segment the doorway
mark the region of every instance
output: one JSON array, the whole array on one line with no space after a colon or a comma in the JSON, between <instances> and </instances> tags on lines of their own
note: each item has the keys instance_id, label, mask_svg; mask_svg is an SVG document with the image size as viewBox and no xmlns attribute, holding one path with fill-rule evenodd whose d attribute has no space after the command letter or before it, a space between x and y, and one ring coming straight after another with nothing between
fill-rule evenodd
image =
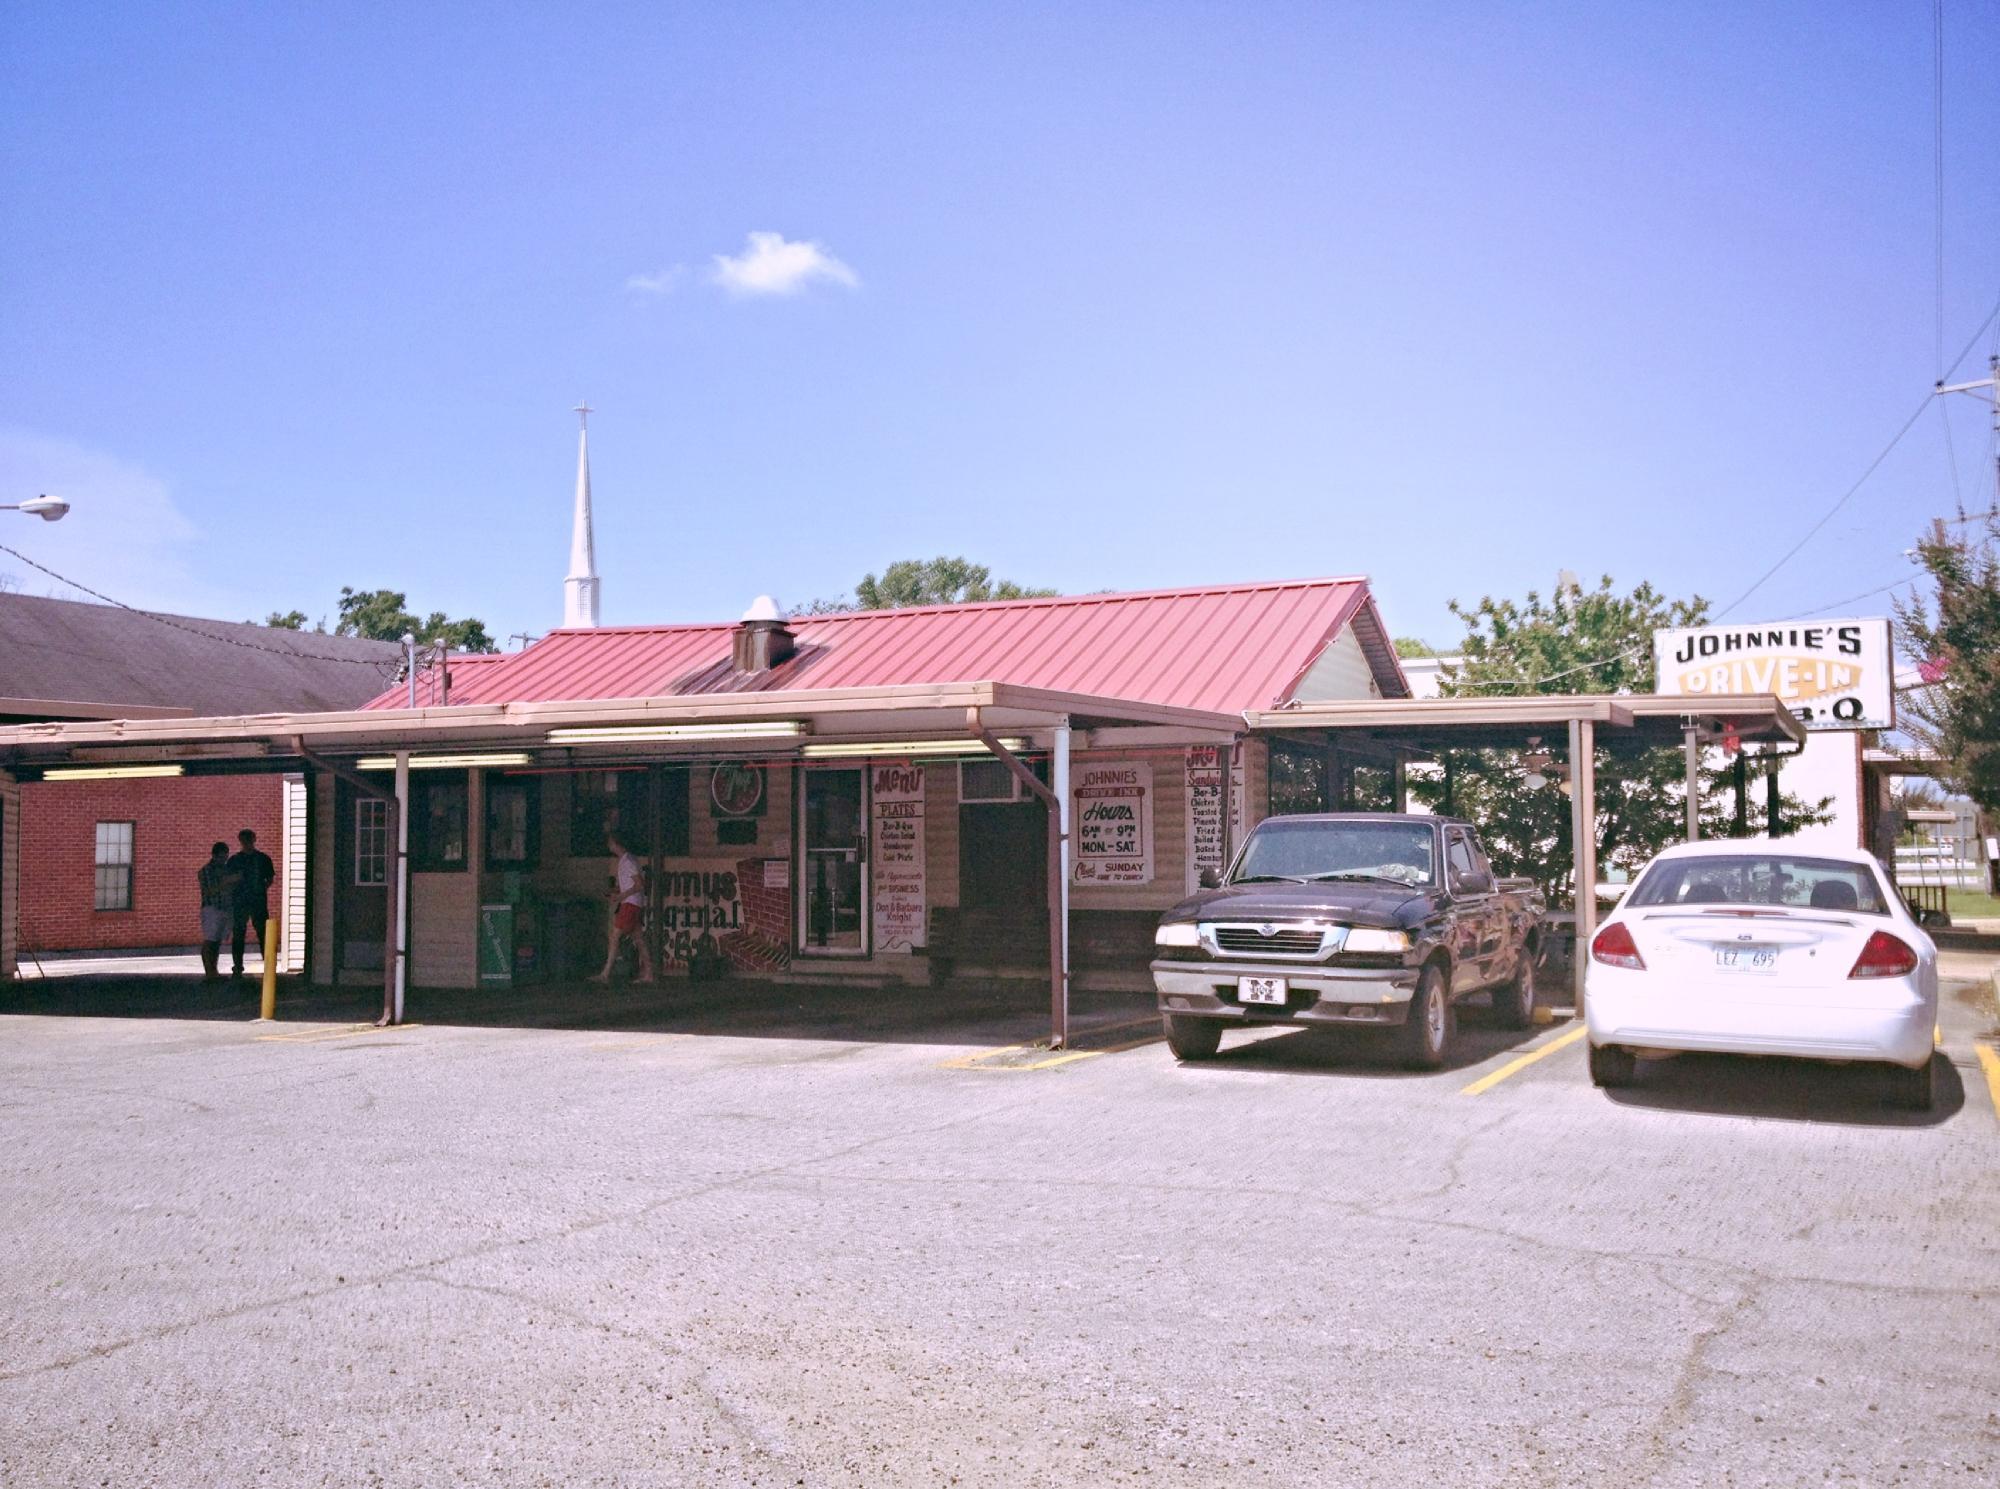
<instances>
[{"instance_id":1,"label":"doorway","mask_svg":"<svg viewBox=\"0 0 2000 1489\"><path fill-rule=\"evenodd\" d=\"M799 830L803 891L798 898L798 944L801 955L863 957L868 954L867 795L865 768L814 768L800 771Z\"/></svg>"}]
</instances>

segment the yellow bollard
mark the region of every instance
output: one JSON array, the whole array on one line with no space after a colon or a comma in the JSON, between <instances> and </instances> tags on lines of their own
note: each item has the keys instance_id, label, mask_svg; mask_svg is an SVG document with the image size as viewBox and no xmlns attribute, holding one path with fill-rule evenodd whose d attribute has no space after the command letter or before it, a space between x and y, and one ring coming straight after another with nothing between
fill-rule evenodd
<instances>
[{"instance_id":1,"label":"yellow bollard","mask_svg":"<svg viewBox=\"0 0 2000 1489\"><path fill-rule=\"evenodd\" d=\"M276 995L278 923L275 918L265 921L260 947L262 958L262 982L260 1019L267 1021L274 1020Z\"/></svg>"}]
</instances>

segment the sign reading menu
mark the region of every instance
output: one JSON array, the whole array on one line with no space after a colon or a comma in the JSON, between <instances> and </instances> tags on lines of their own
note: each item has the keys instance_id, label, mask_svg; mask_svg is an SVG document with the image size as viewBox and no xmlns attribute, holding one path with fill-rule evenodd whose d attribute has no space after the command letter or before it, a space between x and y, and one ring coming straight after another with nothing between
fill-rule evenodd
<instances>
[{"instance_id":1,"label":"sign reading menu","mask_svg":"<svg viewBox=\"0 0 2000 1489\"><path fill-rule=\"evenodd\" d=\"M924 847L925 775L921 764L876 765L872 781L872 905L875 952L907 952L926 943L926 899Z\"/></svg>"},{"instance_id":2,"label":"sign reading menu","mask_svg":"<svg viewBox=\"0 0 2000 1489\"><path fill-rule=\"evenodd\" d=\"M1221 872L1224 867L1223 788L1219 746L1212 745L1193 746L1186 751L1187 826L1186 857L1186 887L1189 893L1197 891L1202 870ZM1231 751L1228 842L1233 845L1241 842L1243 794L1243 752L1239 749Z\"/></svg>"},{"instance_id":3,"label":"sign reading menu","mask_svg":"<svg viewBox=\"0 0 2000 1489\"><path fill-rule=\"evenodd\" d=\"M1078 766L1072 778L1072 820L1074 834L1074 882L1078 884L1142 884L1153 879L1152 804L1152 766L1144 761L1112 761Z\"/></svg>"}]
</instances>

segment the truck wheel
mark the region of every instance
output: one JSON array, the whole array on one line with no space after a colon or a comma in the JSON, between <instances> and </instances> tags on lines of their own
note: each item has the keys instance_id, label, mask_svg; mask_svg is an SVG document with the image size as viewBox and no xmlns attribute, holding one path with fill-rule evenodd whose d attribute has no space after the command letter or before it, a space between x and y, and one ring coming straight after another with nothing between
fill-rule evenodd
<instances>
[{"instance_id":1,"label":"truck wheel","mask_svg":"<svg viewBox=\"0 0 2000 1489\"><path fill-rule=\"evenodd\" d=\"M1933 1062L1927 1061L1918 1070L1897 1066L1891 1068L1893 1083L1893 1100L1897 1106L1916 1111L1929 1111L1933 1105Z\"/></svg>"},{"instance_id":2,"label":"truck wheel","mask_svg":"<svg viewBox=\"0 0 2000 1489\"><path fill-rule=\"evenodd\" d=\"M1169 1014L1163 1016L1167 1041L1171 1051L1177 1059L1184 1061L1204 1060L1214 1057L1218 1051L1222 1032L1222 1024L1215 1020L1180 1017Z\"/></svg>"},{"instance_id":3,"label":"truck wheel","mask_svg":"<svg viewBox=\"0 0 2000 1489\"><path fill-rule=\"evenodd\" d=\"M1406 1020L1399 1033L1399 1054L1403 1063L1411 1069L1435 1070L1442 1067L1454 1031L1455 1016L1446 987L1443 972L1435 962L1424 967L1410 1002Z\"/></svg>"},{"instance_id":4,"label":"truck wheel","mask_svg":"<svg viewBox=\"0 0 2000 1489\"><path fill-rule=\"evenodd\" d=\"M1614 1046L1599 1046L1594 1044L1589 1047L1589 1069L1592 1085L1602 1088L1616 1088L1632 1085L1636 1076L1636 1057L1629 1050Z\"/></svg>"},{"instance_id":5,"label":"truck wheel","mask_svg":"<svg viewBox=\"0 0 2000 1489\"><path fill-rule=\"evenodd\" d=\"M1499 1023L1505 1028L1517 1030L1531 1027L1536 1002L1535 955L1531 950L1524 949L1518 970L1511 980L1494 988L1491 995L1493 1008Z\"/></svg>"}]
</instances>

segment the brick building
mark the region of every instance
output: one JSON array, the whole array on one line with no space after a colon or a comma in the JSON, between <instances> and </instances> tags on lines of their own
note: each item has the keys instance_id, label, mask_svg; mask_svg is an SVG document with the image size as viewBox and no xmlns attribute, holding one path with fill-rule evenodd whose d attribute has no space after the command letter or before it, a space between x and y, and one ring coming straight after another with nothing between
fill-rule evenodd
<instances>
[{"instance_id":1,"label":"brick building","mask_svg":"<svg viewBox=\"0 0 2000 1489\"><path fill-rule=\"evenodd\" d=\"M304 904L305 855L285 853L288 836L302 843L304 805L301 779L260 774L166 778L139 776L24 783L0 832L18 833L20 883L8 886L23 953L180 947L197 940L198 902L194 876L213 843L250 827L279 868L273 906ZM391 644L14 594L0 594L0 720L8 723L308 712L352 707L378 694L399 665L400 649Z\"/></svg>"}]
</instances>

